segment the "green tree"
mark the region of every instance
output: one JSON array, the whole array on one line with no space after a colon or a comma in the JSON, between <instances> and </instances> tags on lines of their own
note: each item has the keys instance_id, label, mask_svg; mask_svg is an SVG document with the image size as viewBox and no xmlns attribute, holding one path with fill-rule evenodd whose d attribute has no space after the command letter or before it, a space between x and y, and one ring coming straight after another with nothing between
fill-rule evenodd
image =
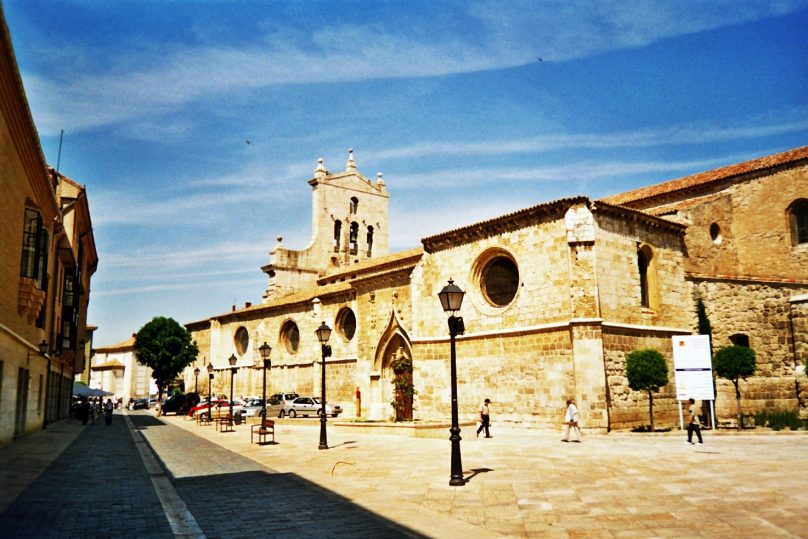
<instances>
[{"instance_id":1,"label":"green tree","mask_svg":"<svg viewBox=\"0 0 808 539\"><path fill-rule=\"evenodd\" d=\"M162 414L161 408L163 389L188 365L194 361L198 354L198 349L186 328L171 318L161 317L155 317L141 328L135 336L135 349L138 362L151 368L153 377L158 387L158 401L157 416Z\"/></svg>"},{"instance_id":2,"label":"green tree","mask_svg":"<svg viewBox=\"0 0 808 539\"><path fill-rule=\"evenodd\" d=\"M747 377L754 374L756 367L756 358L754 350L744 346L732 345L721 348L717 351L713 358L713 368L716 374L721 377L732 381L735 388L737 409L738 429L742 429L741 396L739 389L739 378L745 381Z\"/></svg>"},{"instance_id":3,"label":"green tree","mask_svg":"<svg viewBox=\"0 0 808 539\"><path fill-rule=\"evenodd\" d=\"M653 393L657 392L668 383L668 368L664 356L658 351L652 347L627 353L626 358L626 375L631 389L635 391L648 391L649 400L650 430L654 432L653 399Z\"/></svg>"}]
</instances>

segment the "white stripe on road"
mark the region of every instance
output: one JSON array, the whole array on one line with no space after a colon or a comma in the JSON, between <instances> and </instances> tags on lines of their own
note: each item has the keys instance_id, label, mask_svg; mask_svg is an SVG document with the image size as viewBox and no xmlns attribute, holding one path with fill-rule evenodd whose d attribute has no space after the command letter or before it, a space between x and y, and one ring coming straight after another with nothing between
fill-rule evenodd
<instances>
[{"instance_id":1,"label":"white stripe on road","mask_svg":"<svg viewBox=\"0 0 808 539\"><path fill-rule=\"evenodd\" d=\"M191 539L206 539L205 535L184 502L177 493L170 481L163 471L142 434L136 430L128 415L123 414L145 467L152 481L155 490L175 537Z\"/></svg>"}]
</instances>

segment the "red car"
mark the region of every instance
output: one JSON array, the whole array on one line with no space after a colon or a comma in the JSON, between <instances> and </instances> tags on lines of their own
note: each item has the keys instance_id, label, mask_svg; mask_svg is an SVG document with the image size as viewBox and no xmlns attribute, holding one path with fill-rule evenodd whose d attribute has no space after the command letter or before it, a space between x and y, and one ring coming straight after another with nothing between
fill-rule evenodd
<instances>
[{"instance_id":1,"label":"red car","mask_svg":"<svg viewBox=\"0 0 808 539\"><path fill-rule=\"evenodd\" d=\"M229 407L229 403L227 400L219 399L215 399L211 401L212 412L214 416L223 411L226 412ZM207 401L205 400L200 402L197 406L192 407L188 412L189 416L194 417L202 413L207 413L208 405ZM234 412L239 413L243 407L240 402L234 400Z\"/></svg>"}]
</instances>

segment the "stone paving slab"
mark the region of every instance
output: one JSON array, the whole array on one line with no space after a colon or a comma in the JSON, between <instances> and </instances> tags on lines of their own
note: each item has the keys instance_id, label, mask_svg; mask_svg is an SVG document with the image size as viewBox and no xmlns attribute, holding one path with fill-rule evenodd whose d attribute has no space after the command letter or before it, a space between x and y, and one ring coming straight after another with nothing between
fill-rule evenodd
<instances>
[{"instance_id":1,"label":"stone paving slab","mask_svg":"<svg viewBox=\"0 0 808 539\"><path fill-rule=\"evenodd\" d=\"M175 489L207 538L272 537L285 538L318 537L350 538L361 537L423 537L417 533L355 505L341 496L291 473L281 473L212 442L147 415L129 415L130 419L149 444L171 478ZM236 434L213 431L220 436L232 436Z\"/></svg>"},{"instance_id":2,"label":"stone paving slab","mask_svg":"<svg viewBox=\"0 0 808 539\"><path fill-rule=\"evenodd\" d=\"M464 535L476 537L808 537L808 491L805 487L804 456L808 447L808 433L758 431L747 434L705 432L704 446L685 445L683 433L653 434L621 433L587 436L582 444L560 443L559 434L500 429L492 439L478 439L467 431L461 444L466 486L449 487L450 447L447 431L445 440L340 433L339 428L329 427L330 450L317 451L319 432L316 420L309 426L276 423L276 445L260 447L249 443L249 427L245 425L226 435L171 416L164 420L283 473L292 473L339 494L356 504L431 537L457 537L464 523Z\"/></svg>"},{"instance_id":3,"label":"stone paving slab","mask_svg":"<svg viewBox=\"0 0 808 539\"><path fill-rule=\"evenodd\" d=\"M318 422L277 423L276 444L250 445L248 425L237 426L234 433L224 433L172 416L157 419L142 411L129 415L207 537L629 537L808 537L808 493L803 472L808 433L766 432L740 433L706 432L704 446L685 445L682 433L588 435L582 444L562 444L557 434L497 429L492 439L476 439L470 431L461 443L466 486L449 487L450 440L426 439L342 432L329 423L329 450L318 451ZM126 423L118 415L112 426L83 427L71 420L49 426L48 432L34 433L0 449L0 537L172 537L172 533Z\"/></svg>"}]
</instances>

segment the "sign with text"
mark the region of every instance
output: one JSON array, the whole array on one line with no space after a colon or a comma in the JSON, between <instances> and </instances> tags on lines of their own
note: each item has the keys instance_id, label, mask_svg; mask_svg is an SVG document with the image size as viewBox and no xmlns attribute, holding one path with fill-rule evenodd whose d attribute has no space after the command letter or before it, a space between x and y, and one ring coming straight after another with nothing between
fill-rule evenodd
<instances>
[{"instance_id":1,"label":"sign with text","mask_svg":"<svg viewBox=\"0 0 808 539\"><path fill-rule=\"evenodd\" d=\"M672 344L677 400L686 400L690 398L701 400L715 400L710 349L710 339L708 335L685 335L672 337Z\"/></svg>"}]
</instances>

